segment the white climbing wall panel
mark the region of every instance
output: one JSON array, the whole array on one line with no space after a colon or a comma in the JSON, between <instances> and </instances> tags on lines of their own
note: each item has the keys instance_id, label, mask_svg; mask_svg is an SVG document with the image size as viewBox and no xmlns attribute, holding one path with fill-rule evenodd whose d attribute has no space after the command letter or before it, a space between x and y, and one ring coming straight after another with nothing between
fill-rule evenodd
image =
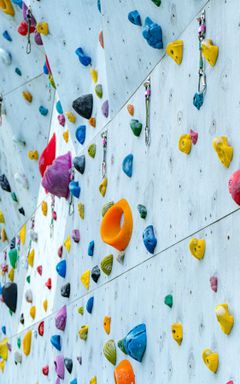
<instances>
[{"instance_id":1,"label":"white climbing wall panel","mask_svg":"<svg viewBox=\"0 0 240 384\"><path fill-rule=\"evenodd\" d=\"M55 382L54 358L60 354L74 361L71 376L65 368L65 379L60 382L68 384L76 378L78 384L88 383L93 376L97 376L97 384L114 384L113 372L114 368L105 358L102 351L104 343L109 339L120 340L136 325L145 323L147 328L147 347L142 363L138 363L117 349L117 364L126 357L132 363L137 384L154 383L190 383L194 384L240 382L238 329L239 325L239 264L238 260L240 211L228 192L228 178L239 166L240 143L238 129L240 119L239 98L239 19L238 0L229 1L219 0L180 2L163 1L159 9L149 0L139 2L103 0L101 17L95 1L63 3L32 0L31 4L34 15L40 21L48 21L50 34L43 38L45 47L30 54L31 65L23 61L27 83L15 83L14 63L0 75L9 79L9 89L1 79L6 111L1 128L1 172L7 175L9 182L19 199L18 206L14 203L8 193L1 190L1 208L5 217L5 227L10 239L15 235L23 222L27 220L27 236L25 245L21 246L14 280L18 286L17 312L10 317L8 307L1 303L0 318L0 341L4 336L1 327L6 326L6 333L12 350L6 363L4 374L0 373L0 383L15 384L20 376L22 384ZM39 155L54 132L57 138L57 157L71 150L72 157L85 154L86 167L83 175L75 171L75 178L81 186L80 200L73 198L74 214L69 216L69 201L55 198L56 221L51 232L51 197L41 186L37 162L28 160L27 150L38 149ZM75 129L84 121L79 119L74 125L67 121L65 128L60 126L55 106L59 96L65 112L70 111L73 99L85 93L95 93L88 69L80 64L74 52L79 45L91 56L102 82L104 95L100 102L94 95L94 113L97 123L96 129L87 126L87 138L83 147L75 140ZM133 234L122 265L116 261L117 251L102 242L99 231L103 205L110 201L116 202L122 198L128 199L133 215ZM192 98L197 89L199 59L196 16L204 5L206 10L207 34L219 48L219 57L215 68L207 67L207 91L204 104L199 112L192 104ZM150 16L162 25L165 44L176 37L184 40L184 52L182 64L178 66L162 51L156 51L148 47L141 35L141 29L129 23L127 19L128 12L137 8L142 17ZM91 279L89 292L80 281L81 273L100 264L103 257L111 253L115 256L110 277L102 272L97 284ZM223 167L212 147L213 137L226 135L234 149L233 161L228 169ZM228 303L230 311L235 316L235 325L230 336L222 334L213 308L220 303ZM151 146L146 148L144 141L145 103L143 82L150 74L152 90L150 119L151 125ZM33 64L38 54L44 56L44 48L47 53L57 87L57 95L49 97L47 77L39 72L38 64ZM56 273L56 266L59 261L58 250L74 229L79 229L81 238L78 245L72 239L70 253L63 247L62 259L66 260L67 270L65 280ZM22 339L27 329L33 329L31 354L23 357L22 364L14 365L14 352L18 350L17 339ZM102 178L101 169L103 154L101 133L107 130L108 139L106 163L108 182L106 196L102 197L98 189ZM190 129L198 132L198 141L188 157L177 149L180 134L189 133ZM205 238L206 250L204 259L200 262L191 256L187 243L192 237ZM216 375L209 371L202 361L201 354L206 347L219 353L219 369ZM158 241L154 256L147 252L142 241L143 229L152 224ZM125 104L128 99L135 108L135 118L144 123L140 137L133 136L130 126L131 117ZM67 325L64 332L56 330L54 317L60 307L67 304ZM171 324L181 322L183 326L183 341L180 347L171 336ZM132 178L128 178L122 171L122 160L131 152L134 157ZM29 191L24 191L14 180L15 170L25 173L29 180ZM30 288L37 314L33 321L29 313L31 306L24 297ZM111 113L109 121L102 116L101 103L109 97ZM51 335L61 334L62 351L58 352L50 343ZM85 310L82 316L78 311L93 295L94 303L92 315ZM89 325L88 341L81 341L77 333L82 325ZM38 241L30 243L31 216L34 216ZM32 104L27 105L20 94L26 88L34 95ZM103 331L103 319L106 315L112 318L110 336ZM69 282L72 287L69 299L61 297L61 287ZM137 210L137 204L144 204L148 211L146 220L141 219ZM211 291L209 279L212 275L218 276L218 292ZM27 258L30 247L35 249L34 266L28 266ZM20 147L11 140L17 134L27 142L26 147ZM98 32L104 28L105 51L98 44ZM80 219L77 206L79 202L85 204L85 219ZM88 154L88 144L96 144L96 156L92 159ZM164 304L164 296L173 294L172 310ZM12 21L0 13L4 21L4 29L11 31ZM48 204L48 215L43 216L40 204L44 199ZM88 256L88 245L94 239L95 245L93 257ZM40 104L48 108L48 115L44 118L38 111ZM44 321L45 331L42 338L37 331L40 321ZM10 43L14 57L16 41L3 43L6 49ZM62 134L68 128L70 135L68 143L64 141ZM21 216L17 211L23 205L27 216ZM43 375L42 370L48 364L49 377ZM44 311L42 302L48 299L48 311ZM1 286L9 279L6 274L1 277ZM44 285L50 277L52 285L51 290ZM20 315L24 313L24 324L19 323ZM0 262L4 262L4 252L0 252ZM42 265L42 276L36 271Z\"/></svg>"}]
</instances>

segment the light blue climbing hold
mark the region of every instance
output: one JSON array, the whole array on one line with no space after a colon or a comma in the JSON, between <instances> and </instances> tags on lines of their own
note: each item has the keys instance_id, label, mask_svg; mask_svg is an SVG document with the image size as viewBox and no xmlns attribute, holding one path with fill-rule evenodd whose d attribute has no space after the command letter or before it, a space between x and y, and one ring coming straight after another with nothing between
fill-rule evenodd
<instances>
[{"instance_id":1,"label":"light blue climbing hold","mask_svg":"<svg viewBox=\"0 0 240 384\"><path fill-rule=\"evenodd\" d=\"M129 356L130 356L134 359L140 362L142 361L146 349L147 341L146 328L145 324L140 324L133 328L127 335L124 340L124 346L125 350Z\"/></svg>"},{"instance_id":2,"label":"light blue climbing hold","mask_svg":"<svg viewBox=\"0 0 240 384\"><path fill-rule=\"evenodd\" d=\"M69 383L72 384L77 384L77 379L76 378L74 379Z\"/></svg>"},{"instance_id":3,"label":"light blue climbing hold","mask_svg":"<svg viewBox=\"0 0 240 384\"><path fill-rule=\"evenodd\" d=\"M132 177L133 161L133 156L134 155L130 154L128 155L124 158L124 159L122 163L122 169L124 172L128 177Z\"/></svg>"},{"instance_id":4,"label":"light blue climbing hold","mask_svg":"<svg viewBox=\"0 0 240 384\"><path fill-rule=\"evenodd\" d=\"M91 65L91 58L85 54L82 48L80 46L75 52L78 57L80 62L81 62L82 65L86 66Z\"/></svg>"},{"instance_id":5,"label":"light blue climbing hold","mask_svg":"<svg viewBox=\"0 0 240 384\"><path fill-rule=\"evenodd\" d=\"M7 41L11 42L12 40L12 39L7 30L5 30L2 35L3 35L3 36Z\"/></svg>"},{"instance_id":6,"label":"light blue climbing hold","mask_svg":"<svg viewBox=\"0 0 240 384\"><path fill-rule=\"evenodd\" d=\"M49 74L49 71L46 63L45 61L43 68L43 73L47 75Z\"/></svg>"},{"instance_id":7,"label":"light blue climbing hold","mask_svg":"<svg viewBox=\"0 0 240 384\"><path fill-rule=\"evenodd\" d=\"M61 351L61 336L59 335L53 335L50 340L52 345L59 351Z\"/></svg>"},{"instance_id":8,"label":"light blue climbing hold","mask_svg":"<svg viewBox=\"0 0 240 384\"><path fill-rule=\"evenodd\" d=\"M40 114L44 116L46 116L48 113L48 109L43 106L40 106L39 109Z\"/></svg>"},{"instance_id":9,"label":"light blue climbing hold","mask_svg":"<svg viewBox=\"0 0 240 384\"><path fill-rule=\"evenodd\" d=\"M94 301L94 297L90 297L88 301L87 300L86 309L89 314L90 314L92 313Z\"/></svg>"},{"instance_id":10,"label":"light blue climbing hold","mask_svg":"<svg viewBox=\"0 0 240 384\"><path fill-rule=\"evenodd\" d=\"M21 70L17 67L15 69L15 73L20 76L22 76L22 74Z\"/></svg>"},{"instance_id":11,"label":"light blue climbing hold","mask_svg":"<svg viewBox=\"0 0 240 384\"><path fill-rule=\"evenodd\" d=\"M101 13L101 0L97 0L97 6L100 13Z\"/></svg>"},{"instance_id":12,"label":"light blue climbing hold","mask_svg":"<svg viewBox=\"0 0 240 384\"><path fill-rule=\"evenodd\" d=\"M6 334L6 326L3 325L2 328L2 332L5 336Z\"/></svg>"},{"instance_id":13,"label":"light blue climbing hold","mask_svg":"<svg viewBox=\"0 0 240 384\"><path fill-rule=\"evenodd\" d=\"M89 243L88 250L88 254L89 256L93 256L94 252L94 244L95 246L94 241L92 241Z\"/></svg>"},{"instance_id":14,"label":"light blue climbing hold","mask_svg":"<svg viewBox=\"0 0 240 384\"><path fill-rule=\"evenodd\" d=\"M148 44L152 47L156 49L161 49L163 48L162 35L162 31L161 26L154 22L148 17L145 20L145 22L142 33Z\"/></svg>"},{"instance_id":15,"label":"light blue climbing hold","mask_svg":"<svg viewBox=\"0 0 240 384\"><path fill-rule=\"evenodd\" d=\"M59 275L60 276L64 278L65 278L66 274L66 270L67 266L66 264L66 260L61 260L56 266L56 270Z\"/></svg>"},{"instance_id":16,"label":"light blue climbing hold","mask_svg":"<svg viewBox=\"0 0 240 384\"><path fill-rule=\"evenodd\" d=\"M193 104L199 111L201 107L202 106L204 101L204 97L203 93L195 93L194 97L193 98Z\"/></svg>"},{"instance_id":17,"label":"light blue climbing hold","mask_svg":"<svg viewBox=\"0 0 240 384\"><path fill-rule=\"evenodd\" d=\"M140 26L142 25L141 18L141 17L138 11L136 10L129 12L128 15L128 19L131 23L135 25Z\"/></svg>"},{"instance_id":18,"label":"light blue climbing hold","mask_svg":"<svg viewBox=\"0 0 240 384\"><path fill-rule=\"evenodd\" d=\"M22 5L23 1L21 0L12 0L12 2L16 5L18 5L21 9L22 7Z\"/></svg>"},{"instance_id":19,"label":"light blue climbing hold","mask_svg":"<svg viewBox=\"0 0 240 384\"><path fill-rule=\"evenodd\" d=\"M78 181L74 181L74 180L69 183L69 188L70 192L72 195L73 196L77 198L79 198L81 190L79 184L79 182Z\"/></svg>"},{"instance_id":20,"label":"light blue climbing hold","mask_svg":"<svg viewBox=\"0 0 240 384\"><path fill-rule=\"evenodd\" d=\"M150 225L146 227L143 233L143 241L146 248L151 254L153 254L156 246L157 244L157 240L154 233L154 229L152 225Z\"/></svg>"},{"instance_id":21,"label":"light blue climbing hold","mask_svg":"<svg viewBox=\"0 0 240 384\"><path fill-rule=\"evenodd\" d=\"M63 110L60 100L58 100L58 102L56 104L56 109L57 111L60 115L63 114Z\"/></svg>"},{"instance_id":22,"label":"light blue climbing hold","mask_svg":"<svg viewBox=\"0 0 240 384\"><path fill-rule=\"evenodd\" d=\"M83 126L79 126L76 130L76 134L75 132L76 138L77 139L79 143L83 145L85 141L86 135L86 127L85 125L81 125Z\"/></svg>"}]
</instances>

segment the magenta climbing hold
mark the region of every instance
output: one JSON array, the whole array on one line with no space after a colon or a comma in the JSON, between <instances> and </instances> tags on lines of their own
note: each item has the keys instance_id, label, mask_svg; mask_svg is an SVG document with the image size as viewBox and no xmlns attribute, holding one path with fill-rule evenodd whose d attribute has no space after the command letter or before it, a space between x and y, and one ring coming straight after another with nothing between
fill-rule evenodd
<instances>
[{"instance_id":1,"label":"magenta climbing hold","mask_svg":"<svg viewBox=\"0 0 240 384\"><path fill-rule=\"evenodd\" d=\"M211 289L215 292L217 292L218 286L218 278L216 276L212 276L211 278L210 276L210 283Z\"/></svg>"},{"instance_id":2,"label":"magenta climbing hold","mask_svg":"<svg viewBox=\"0 0 240 384\"><path fill-rule=\"evenodd\" d=\"M194 131L191 129L190 130L190 135L193 146L194 145L197 143L198 139L198 132Z\"/></svg>"},{"instance_id":3,"label":"magenta climbing hold","mask_svg":"<svg viewBox=\"0 0 240 384\"><path fill-rule=\"evenodd\" d=\"M80 233L78 229L73 229L72 232L72 238L75 243L79 243L80 239Z\"/></svg>"},{"instance_id":4,"label":"magenta climbing hold","mask_svg":"<svg viewBox=\"0 0 240 384\"><path fill-rule=\"evenodd\" d=\"M66 120L64 115L62 113L61 115L57 115L59 116L57 117L60 125L64 127L65 125Z\"/></svg>"},{"instance_id":5,"label":"magenta climbing hold","mask_svg":"<svg viewBox=\"0 0 240 384\"><path fill-rule=\"evenodd\" d=\"M55 372L57 373L58 378L63 379L64 379L64 372L65 374L64 370L65 366L64 368L64 356L62 355L60 355L56 357L54 361L55 368Z\"/></svg>"},{"instance_id":6,"label":"magenta climbing hold","mask_svg":"<svg viewBox=\"0 0 240 384\"><path fill-rule=\"evenodd\" d=\"M238 170L232 174L229 180L228 185L229 191L234 201L239 205L240 205L240 170Z\"/></svg>"},{"instance_id":7,"label":"magenta climbing hold","mask_svg":"<svg viewBox=\"0 0 240 384\"><path fill-rule=\"evenodd\" d=\"M101 107L103 115L107 118L108 118L109 112L109 104L108 100L105 100L103 104L102 105L102 109Z\"/></svg>"},{"instance_id":8,"label":"magenta climbing hold","mask_svg":"<svg viewBox=\"0 0 240 384\"><path fill-rule=\"evenodd\" d=\"M65 304L57 313L55 317L55 325L57 329L64 331L65 329L67 318L67 309Z\"/></svg>"},{"instance_id":9,"label":"magenta climbing hold","mask_svg":"<svg viewBox=\"0 0 240 384\"><path fill-rule=\"evenodd\" d=\"M39 170L42 177L43 177L45 172L46 168L52 164L55 159L56 155L56 137L55 133L54 133L48 144L42 153L39 160Z\"/></svg>"}]
</instances>

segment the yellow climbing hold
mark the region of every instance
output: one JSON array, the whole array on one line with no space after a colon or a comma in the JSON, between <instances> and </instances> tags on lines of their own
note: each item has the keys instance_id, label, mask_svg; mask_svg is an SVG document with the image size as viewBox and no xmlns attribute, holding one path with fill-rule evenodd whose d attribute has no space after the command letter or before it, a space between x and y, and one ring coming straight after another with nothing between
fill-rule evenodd
<instances>
[{"instance_id":1,"label":"yellow climbing hold","mask_svg":"<svg viewBox=\"0 0 240 384\"><path fill-rule=\"evenodd\" d=\"M192 142L190 134L184 134L180 136L178 144L178 147L180 151L186 154L190 154L192 146Z\"/></svg>"},{"instance_id":2,"label":"yellow climbing hold","mask_svg":"<svg viewBox=\"0 0 240 384\"><path fill-rule=\"evenodd\" d=\"M67 130L63 132L63 139L64 139L67 144L69 140L69 133L68 128Z\"/></svg>"},{"instance_id":3,"label":"yellow climbing hold","mask_svg":"<svg viewBox=\"0 0 240 384\"><path fill-rule=\"evenodd\" d=\"M183 55L183 48L184 44L183 40L177 40L172 42L171 42L167 45L166 49L166 53L179 65L181 64Z\"/></svg>"},{"instance_id":4,"label":"yellow climbing hold","mask_svg":"<svg viewBox=\"0 0 240 384\"><path fill-rule=\"evenodd\" d=\"M183 328L181 323L175 323L173 324L172 325L172 335L174 340L180 345L181 345L183 338Z\"/></svg>"},{"instance_id":5,"label":"yellow climbing hold","mask_svg":"<svg viewBox=\"0 0 240 384\"><path fill-rule=\"evenodd\" d=\"M111 318L111 317L106 316L104 317L103 326L105 331L108 335L110 334Z\"/></svg>"},{"instance_id":6,"label":"yellow climbing hold","mask_svg":"<svg viewBox=\"0 0 240 384\"><path fill-rule=\"evenodd\" d=\"M80 329L78 333L80 338L81 339L85 341L86 339L87 341L88 333L88 327L87 325L83 325Z\"/></svg>"},{"instance_id":7,"label":"yellow climbing hold","mask_svg":"<svg viewBox=\"0 0 240 384\"><path fill-rule=\"evenodd\" d=\"M2 373L4 373L5 363L5 361L3 360L1 361L0 362L0 369Z\"/></svg>"},{"instance_id":8,"label":"yellow climbing hold","mask_svg":"<svg viewBox=\"0 0 240 384\"><path fill-rule=\"evenodd\" d=\"M2 228L1 233L1 238L2 242L8 241L7 240L7 236L5 228Z\"/></svg>"},{"instance_id":9,"label":"yellow climbing hold","mask_svg":"<svg viewBox=\"0 0 240 384\"><path fill-rule=\"evenodd\" d=\"M5 220L2 210L0 210L0 223L5 223Z\"/></svg>"},{"instance_id":10,"label":"yellow climbing hold","mask_svg":"<svg viewBox=\"0 0 240 384\"><path fill-rule=\"evenodd\" d=\"M90 68L90 72L92 79L94 83L97 83L98 78L98 74L97 70Z\"/></svg>"},{"instance_id":11,"label":"yellow climbing hold","mask_svg":"<svg viewBox=\"0 0 240 384\"><path fill-rule=\"evenodd\" d=\"M35 250L32 248L28 254L27 261L28 259L28 265L32 267L34 266L34 260L35 254Z\"/></svg>"},{"instance_id":12,"label":"yellow climbing hold","mask_svg":"<svg viewBox=\"0 0 240 384\"><path fill-rule=\"evenodd\" d=\"M48 35L49 31L48 24L47 22L39 22L38 24L37 22L36 28L37 32L44 35Z\"/></svg>"},{"instance_id":13,"label":"yellow climbing hold","mask_svg":"<svg viewBox=\"0 0 240 384\"><path fill-rule=\"evenodd\" d=\"M36 308L37 307L33 306L31 307L29 312L32 319L34 320L36 315Z\"/></svg>"},{"instance_id":14,"label":"yellow climbing hold","mask_svg":"<svg viewBox=\"0 0 240 384\"><path fill-rule=\"evenodd\" d=\"M78 203L78 212L81 219L84 220L85 214L85 208L84 204L80 203Z\"/></svg>"},{"instance_id":15,"label":"yellow climbing hold","mask_svg":"<svg viewBox=\"0 0 240 384\"><path fill-rule=\"evenodd\" d=\"M69 235L64 242L64 245L68 253L70 252L71 246L71 239L70 235Z\"/></svg>"},{"instance_id":16,"label":"yellow climbing hold","mask_svg":"<svg viewBox=\"0 0 240 384\"><path fill-rule=\"evenodd\" d=\"M15 281L14 280L14 270L12 267L8 274L8 277L11 282Z\"/></svg>"},{"instance_id":17,"label":"yellow climbing hold","mask_svg":"<svg viewBox=\"0 0 240 384\"><path fill-rule=\"evenodd\" d=\"M220 304L216 306L215 309L216 316L222 330L226 335L230 334L231 331L234 323L234 318L230 313L228 308L228 304Z\"/></svg>"},{"instance_id":18,"label":"yellow climbing hold","mask_svg":"<svg viewBox=\"0 0 240 384\"><path fill-rule=\"evenodd\" d=\"M46 298L43 302L43 308L45 312L47 312L48 306L48 301Z\"/></svg>"},{"instance_id":19,"label":"yellow climbing hold","mask_svg":"<svg viewBox=\"0 0 240 384\"><path fill-rule=\"evenodd\" d=\"M204 57L208 62L211 66L215 66L218 56L219 50L218 46L216 46L214 45L212 40L210 39L204 39L202 42L201 47L202 53Z\"/></svg>"},{"instance_id":20,"label":"yellow climbing hold","mask_svg":"<svg viewBox=\"0 0 240 384\"><path fill-rule=\"evenodd\" d=\"M26 224L24 224L21 229L19 233L20 240L22 245L26 244L25 243L26 237Z\"/></svg>"},{"instance_id":21,"label":"yellow climbing hold","mask_svg":"<svg viewBox=\"0 0 240 384\"><path fill-rule=\"evenodd\" d=\"M39 156L38 151L36 150L31 150L33 151L29 151L28 154L28 158L31 160L38 160Z\"/></svg>"},{"instance_id":22,"label":"yellow climbing hold","mask_svg":"<svg viewBox=\"0 0 240 384\"><path fill-rule=\"evenodd\" d=\"M46 216L47 216L48 210L48 205L46 201L42 201L41 207L43 215Z\"/></svg>"},{"instance_id":23,"label":"yellow climbing hold","mask_svg":"<svg viewBox=\"0 0 240 384\"><path fill-rule=\"evenodd\" d=\"M74 123L76 122L76 115L75 117L74 113L70 112L66 112L66 117L68 118L69 122Z\"/></svg>"},{"instance_id":24,"label":"yellow climbing hold","mask_svg":"<svg viewBox=\"0 0 240 384\"><path fill-rule=\"evenodd\" d=\"M7 361L8 357L8 349L7 344L8 342L8 338L4 338L0 343L0 356L3 360Z\"/></svg>"},{"instance_id":25,"label":"yellow climbing hold","mask_svg":"<svg viewBox=\"0 0 240 384\"><path fill-rule=\"evenodd\" d=\"M205 364L208 368L208 369L214 373L216 373L218 369L219 360L218 358L218 354L217 352L213 352L209 349L204 349L202 353L202 357Z\"/></svg>"},{"instance_id":26,"label":"yellow climbing hold","mask_svg":"<svg viewBox=\"0 0 240 384\"><path fill-rule=\"evenodd\" d=\"M219 137L215 137L213 140L212 144L214 149L217 153L219 159L223 165L227 168L228 168L232 160L233 156L233 148L228 142L228 138L225 136L221 136Z\"/></svg>"},{"instance_id":27,"label":"yellow climbing hold","mask_svg":"<svg viewBox=\"0 0 240 384\"><path fill-rule=\"evenodd\" d=\"M22 344L23 346L23 351L26 356L28 356L30 353L31 348L32 332L31 330L28 330L25 334L23 338Z\"/></svg>"},{"instance_id":28,"label":"yellow climbing hold","mask_svg":"<svg viewBox=\"0 0 240 384\"><path fill-rule=\"evenodd\" d=\"M22 94L23 98L28 102L31 103L33 98L31 93L28 91L23 91Z\"/></svg>"},{"instance_id":29,"label":"yellow climbing hold","mask_svg":"<svg viewBox=\"0 0 240 384\"><path fill-rule=\"evenodd\" d=\"M189 248L192 255L193 256L199 260L203 259L205 252L205 240L203 239L192 238L189 243Z\"/></svg>"},{"instance_id":30,"label":"yellow climbing hold","mask_svg":"<svg viewBox=\"0 0 240 384\"><path fill-rule=\"evenodd\" d=\"M81 276L80 280L86 289L88 290L90 285L90 270L86 270Z\"/></svg>"},{"instance_id":31,"label":"yellow climbing hold","mask_svg":"<svg viewBox=\"0 0 240 384\"><path fill-rule=\"evenodd\" d=\"M11 2L11 0L0 0L0 10L1 10L6 14L11 15L9 16L14 16L15 14L15 12L13 6Z\"/></svg>"},{"instance_id":32,"label":"yellow climbing hold","mask_svg":"<svg viewBox=\"0 0 240 384\"><path fill-rule=\"evenodd\" d=\"M90 379L89 384L97 384L97 379L95 375L94 377L93 377Z\"/></svg>"},{"instance_id":33,"label":"yellow climbing hold","mask_svg":"<svg viewBox=\"0 0 240 384\"><path fill-rule=\"evenodd\" d=\"M100 185L99 186L99 191L103 197L105 196L107 188L108 180L106 177L104 178L103 179Z\"/></svg>"}]
</instances>

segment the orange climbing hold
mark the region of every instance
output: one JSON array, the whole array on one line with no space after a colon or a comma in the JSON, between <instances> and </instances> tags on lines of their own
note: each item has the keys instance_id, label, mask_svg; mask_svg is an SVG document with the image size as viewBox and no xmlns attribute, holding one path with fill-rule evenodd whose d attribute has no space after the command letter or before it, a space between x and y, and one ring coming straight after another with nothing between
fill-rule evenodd
<instances>
[{"instance_id":1,"label":"orange climbing hold","mask_svg":"<svg viewBox=\"0 0 240 384\"><path fill-rule=\"evenodd\" d=\"M7 236L5 228L2 228L1 233L1 238L2 242L8 241L6 240L8 239Z\"/></svg>"},{"instance_id":2,"label":"orange climbing hold","mask_svg":"<svg viewBox=\"0 0 240 384\"><path fill-rule=\"evenodd\" d=\"M33 98L31 93L28 91L23 91L22 94L23 98L28 102L31 103Z\"/></svg>"},{"instance_id":3,"label":"orange climbing hold","mask_svg":"<svg viewBox=\"0 0 240 384\"><path fill-rule=\"evenodd\" d=\"M122 360L115 369L114 372L114 376L115 384L135 384L135 376L131 363L127 360Z\"/></svg>"},{"instance_id":4,"label":"orange climbing hold","mask_svg":"<svg viewBox=\"0 0 240 384\"><path fill-rule=\"evenodd\" d=\"M111 318L112 317L105 316L104 319L103 326L105 331L108 335L110 334Z\"/></svg>"},{"instance_id":5,"label":"orange climbing hold","mask_svg":"<svg viewBox=\"0 0 240 384\"><path fill-rule=\"evenodd\" d=\"M132 235L133 221L131 209L128 203L125 199L121 199L108 210L103 218L100 231L102 239L104 242L112 246L122 252L128 245ZM121 223L122 217L124 215L123 223Z\"/></svg>"},{"instance_id":6,"label":"orange climbing hold","mask_svg":"<svg viewBox=\"0 0 240 384\"><path fill-rule=\"evenodd\" d=\"M11 2L11 0L0 0L0 9L6 14L11 15L9 16L14 16L15 14L15 12Z\"/></svg>"},{"instance_id":7,"label":"orange climbing hold","mask_svg":"<svg viewBox=\"0 0 240 384\"><path fill-rule=\"evenodd\" d=\"M92 116L89 120L89 124L93 127L95 128L96 126L96 119L93 117Z\"/></svg>"},{"instance_id":8,"label":"orange climbing hold","mask_svg":"<svg viewBox=\"0 0 240 384\"><path fill-rule=\"evenodd\" d=\"M33 151L29 151L28 154L28 158L31 160L38 160L39 156L38 151L36 150L31 150Z\"/></svg>"},{"instance_id":9,"label":"orange climbing hold","mask_svg":"<svg viewBox=\"0 0 240 384\"><path fill-rule=\"evenodd\" d=\"M127 107L127 109L130 115L133 116L134 116L134 106L132 104L128 104Z\"/></svg>"}]
</instances>

